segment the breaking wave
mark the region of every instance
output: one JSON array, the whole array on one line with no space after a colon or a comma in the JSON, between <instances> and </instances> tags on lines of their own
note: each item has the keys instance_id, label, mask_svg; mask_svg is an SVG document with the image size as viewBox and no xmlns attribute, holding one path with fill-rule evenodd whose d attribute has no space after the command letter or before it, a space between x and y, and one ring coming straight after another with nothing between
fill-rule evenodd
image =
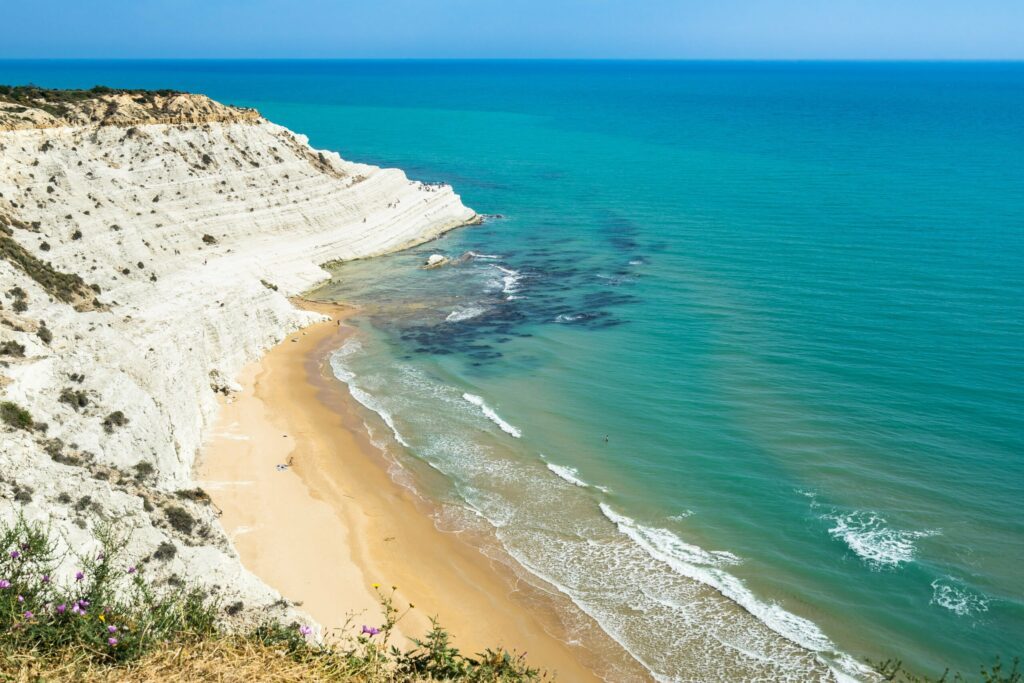
<instances>
[{"instance_id":1,"label":"breaking wave","mask_svg":"<svg viewBox=\"0 0 1024 683\"><path fill-rule=\"evenodd\" d=\"M933 591L931 603L940 606L953 612L959 616L966 616L988 611L988 600L984 597L967 588L963 583L951 577L934 580L931 584Z\"/></svg>"},{"instance_id":2,"label":"breaking wave","mask_svg":"<svg viewBox=\"0 0 1024 683\"><path fill-rule=\"evenodd\" d=\"M482 397L468 393L463 393L463 399L472 404L480 408L482 413L490 420L496 424L501 430L515 438L521 438L521 431L517 428L505 421L492 409L485 403Z\"/></svg>"},{"instance_id":3,"label":"breaking wave","mask_svg":"<svg viewBox=\"0 0 1024 683\"><path fill-rule=\"evenodd\" d=\"M637 544L652 558L666 564L676 573L712 587L741 606L770 629L788 640L809 650L826 655L833 663L829 666L836 677L847 679L864 674L867 670L852 658L838 651L828 637L811 621L790 612L775 603L767 603L760 600L738 579L723 568L741 563L740 557L725 551L708 551L684 541L667 529L645 526L630 518L616 512L607 504L599 503L600 510L619 530Z\"/></svg>"},{"instance_id":4,"label":"breaking wave","mask_svg":"<svg viewBox=\"0 0 1024 683\"><path fill-rule=\"evenodd\" d=\"M398 430L391 415L378 400L355 384L356 375L346 366L346 359L363 347L357 339L350 337L341 347L331 354L330 363L334 376L346 384L352 397L366 408L378 414L391 431L396 441L407 449L411 445L406 441Z\"/></svg>"},{"instance_id":5,"label":"breaking wave","mask_svg":"<svg viewBox=\"0 0 1024 683\"><path fill-rule=\"evenodd\" d=\"M582 488L589 488L589 484L578 478L578 471L574 468L566 466L562 466L551 463L547 463L547 468L560 478L569 483Z\"/></svg>"},{"instance_id":6,"label":"breaking wave","mask_svg":"<svg viewBox=\"0 0 1024 683\"><path fill-rule=\"evenodd\" d=\"M875 568L896 568L913 560L916 552L915 540L936 535L940 532L934 530L916 531L899 530L888 526L886 520L874 512L855 511L847 514L832 514L823 516L823 519L832 520L833 524L828 533L835 539L843 541L856 555Z\"/></svg>"}]
</instances>

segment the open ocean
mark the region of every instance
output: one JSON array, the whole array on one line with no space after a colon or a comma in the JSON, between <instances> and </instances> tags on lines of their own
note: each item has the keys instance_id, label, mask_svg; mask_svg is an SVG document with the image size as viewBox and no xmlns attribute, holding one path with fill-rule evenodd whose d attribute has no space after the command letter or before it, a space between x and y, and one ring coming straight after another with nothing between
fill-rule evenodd
<instances>
[{"instance_id":1,"label":"open ocean","mask_svg":"<svg viewBox=\"0 0 1024 683\"><path fill-rule=\"evenodd\" d=\"M336 373L367 408L366 421L375 439L402 467L400 474L438 502L440 527L486 529L520 565L566 596L662 680L807 679L816 660L856 675L858 662L898 657L918 672L937 674L947 667L972 673L995 658L1024 654L1024 63L385 62L0 62L0 83L181 88L250 107L351 160L401 167L418 180L451 182L468 206L495 217L408 253L341 266L318 296L360 303L359 332L331 359ZM436 271L418 268L432 252L465 259Z\"/></svg>"}]
</instances>

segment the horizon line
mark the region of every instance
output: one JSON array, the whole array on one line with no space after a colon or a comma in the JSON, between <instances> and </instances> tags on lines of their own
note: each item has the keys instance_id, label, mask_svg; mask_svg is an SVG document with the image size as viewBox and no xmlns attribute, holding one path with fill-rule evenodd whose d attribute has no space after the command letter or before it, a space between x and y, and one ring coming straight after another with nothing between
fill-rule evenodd
<instances>
[{"instance_id":1,"label":"horizon line","mask_svg":"<svg viewBox=\"0 0 1024 683\"><path fill-rule=\"evenodd\" d=\"M957 58L935 57L789 57L716 57L474 57L173 57L12 57L0 56L0 62L235 62L616 62L661 63L1024 63L1024 57L963 57Z\"/></svg>"}]
</instances>

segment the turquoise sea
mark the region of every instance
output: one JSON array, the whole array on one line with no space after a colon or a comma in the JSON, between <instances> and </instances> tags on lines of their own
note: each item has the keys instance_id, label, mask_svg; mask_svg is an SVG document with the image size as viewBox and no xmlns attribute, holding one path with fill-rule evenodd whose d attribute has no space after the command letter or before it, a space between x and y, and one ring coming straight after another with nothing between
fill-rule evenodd
<instances>
[{"instance_id":1,"label":"turquoise sea","mask_svg":"<svg viewBox=\"0 0 1024 683\"><path fill-rule=\"evenodd\" d=\"M485 530L526 575L573 604L563 619L584 643L594 622L662 680L808 679L816 661L858 676L857 662L897 657L919 672L964 671L1024 652L1024 63L991 63L393 62L0 62L0 82L62 86L178 87L247 106L352 160L402 167L415 179L449 182L487 221L405 254L343 265L318 296L360 303L357 334L331 359L336 373L364 406L374 440L396 460L396 475L435 499L442 528ZM433 252L464 259L434 271L418 267Z\"/></svg>"}]
</instances>

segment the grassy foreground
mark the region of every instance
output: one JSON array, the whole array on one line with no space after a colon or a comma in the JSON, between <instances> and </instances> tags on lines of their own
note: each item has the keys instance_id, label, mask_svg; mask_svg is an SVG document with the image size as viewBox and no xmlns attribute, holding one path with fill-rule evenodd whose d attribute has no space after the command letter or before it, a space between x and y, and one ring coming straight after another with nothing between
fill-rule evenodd
<instances>
[{"instance_id":1,"label":"grassy foreground","mask_svg":"<svg viewBox=\"0 0 1024 683\"><path fill-rule=\"evenodd\" d=\"M344 628L341 637L320 643L308 625L270 621L242 630L231 627L228 615L239 611L177 581L157 587L146 575L146 563L132 564L120 555L126 539L104 523L94 528L100 550L85 554L59 554L47 527L19 519L0 530L0 680L23 681L73 680L90 681L354 681L373 683L438 680L512 682L549 680L549 676L527 665L523 656L497 649L466 657L451 645L449 634L438 624L404 650L390 643L396 624L413 606L400 609L394 604L394 591L379 591L382 609L380 625ZM72 571L63 581L54 575L58 565Z\"/></svg>"}]
</instances>

